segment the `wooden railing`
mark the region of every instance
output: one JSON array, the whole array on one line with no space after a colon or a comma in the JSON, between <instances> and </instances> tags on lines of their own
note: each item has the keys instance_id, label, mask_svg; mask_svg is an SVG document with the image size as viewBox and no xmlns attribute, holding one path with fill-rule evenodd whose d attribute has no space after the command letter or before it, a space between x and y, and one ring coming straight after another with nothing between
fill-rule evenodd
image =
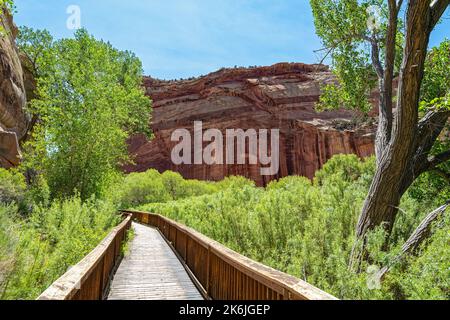
<instances>
[{"instance_id":1,"label":"wooden railing","mask_svg":"<svg viewBox=\"0 0 450 320\"><path fill-rule=\"evenodd\" d=\"M219 300L332 300L337 298L299 279L276 270L256 262L235 252L215 241L187 227L160 215L142 212L126 211L127 214L132 214L134 219L141 223L157 228L176 252L194 278L194 281L201 285L201 289L206 296L212 299Z\"/></svg>"},{"instance_id":2,"label":"wooden railing","mask_svg":"<svg viewBox=\"0 0 450 320\"><path fill-rule=\"evenodd\" d=\"M102 300L110 282L110 279L121 255L121 248L126 235L127 230L131 227L132 215L128 214L120 225L113 229L107 237L90 253L86 257L49 287L46 291L41 294L38 300Z\"/></svg>"}]
</instances>

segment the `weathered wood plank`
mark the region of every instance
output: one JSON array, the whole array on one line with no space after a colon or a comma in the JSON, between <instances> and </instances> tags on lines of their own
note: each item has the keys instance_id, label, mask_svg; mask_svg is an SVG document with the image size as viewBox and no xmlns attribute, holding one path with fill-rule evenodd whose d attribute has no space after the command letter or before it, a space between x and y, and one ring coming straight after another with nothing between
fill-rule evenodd
<instances>
[{"instance_id":1,"label":"weathered wood plank","mask_svg":"<svg viewBox=\"0 0 450 320\"><path fill-rule=\"evenodd\" d=\"M189 277L184 268L176 256L157 230L149 227L138 224L133 224L133 228L135 232L135 236L130 245L130 251L125 257L119 267L113 279L108 297L109 300L202 300L203 298Z\"/></svg>"}]
</instances>

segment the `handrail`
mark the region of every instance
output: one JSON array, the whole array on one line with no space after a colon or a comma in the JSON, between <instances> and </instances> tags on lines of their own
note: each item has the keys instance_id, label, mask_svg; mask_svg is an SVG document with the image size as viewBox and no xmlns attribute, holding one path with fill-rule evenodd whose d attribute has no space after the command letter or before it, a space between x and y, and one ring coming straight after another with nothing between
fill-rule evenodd
<instances>
[{"instance_id":1,"label":"handrail","mask_svg":"<svg viewBox=\"0 0 450 320\"><path fill-rule=\"evenodd\" d=\"M132 221L132 215L128 214L122 223L115 227L101 243L82 260L61 277L39 296L37 300L102 300L110 282L110 278L119 259L121 254L121 247L126 235L126 231L130 229Z\"/></svg>"},{"instance_id":2,"label":"handrail","mask_svg":"<svg viewBox=\"0 0 450 320\"><path fill-rule=\"evenodd\" d=\"M335 300L335 297L299 279L254 261L232 250L188 227L160 215L150 213L134 211L122 211L128 214L132 214L134 219L141 223L156 227L171 245L178 255L201 285L205 293L211 298L217 300Z\"/></svg>"}]
</instances>

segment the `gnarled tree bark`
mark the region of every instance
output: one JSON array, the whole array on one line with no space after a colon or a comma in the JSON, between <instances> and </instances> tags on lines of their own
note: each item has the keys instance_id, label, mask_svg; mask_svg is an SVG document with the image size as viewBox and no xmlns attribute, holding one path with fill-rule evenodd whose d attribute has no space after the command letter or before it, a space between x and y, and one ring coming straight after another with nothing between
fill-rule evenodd
<instances>
[{"instance_id":1,"label":"gnarled tree bark","mask_svg":"<svg viewBox=\"0 0 450 320\"><path fill-rule=\"evenodd\" d=\"M377 169L360 217L357 227L356 236L362 242L362 246L355 246L353 250L350 265L353 270L358 271L361 261L366 258L365 245L365 238L368 232L381 225L390 233L394 224L401 198L408 188L420 174L438 165L447 159L446 153L440 157L428 159L434 143L444 127L449 115L445 112L436 112L427 114L424 118L419 121L419 103L421 87L430 34L448 6L450 0L440 0L432 2L428 0L409 0L406 9L406 27L404 55L399 77L397 106L395 115L389 113L389 106L392 106L392 91L386 88L393 86L393 77L392 68L395 58L395 38L391 34L397 27L397 19L401 3L390 0L389 5L391 15L386 43L386 58L383 80L384 90L381 91L380 118L380 124L377 141ZM389 116L392 120L392 131L389 130L388 121Z\"/></svg>"}]
</instances>

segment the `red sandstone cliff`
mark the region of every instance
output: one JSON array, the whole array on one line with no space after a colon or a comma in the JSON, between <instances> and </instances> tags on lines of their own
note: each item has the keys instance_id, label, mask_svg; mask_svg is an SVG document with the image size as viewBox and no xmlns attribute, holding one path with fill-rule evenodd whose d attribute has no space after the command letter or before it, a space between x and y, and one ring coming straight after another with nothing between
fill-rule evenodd
<instances>
[{"instance_id":1,"label":"red sandstone cliff","mask_svg":"<svg viewBox=\"0 0 450 320\"><path fill-rule=\"evenodd\" d=\"M282 63L270 67L225 69L194 80L174 81L161 81L150 78L145 79L146 92L153 100L153 112L152 127L156 138L150 142L141 136L132 137L129 142L130 153L135 157L135 165L126 167L126 172L143 171L149 168L154 168L160 171L171 170L179 172L186 178L209 180L218 180L230 175L241 175L252 179L262 186L271 180L288 175L301 175L312 178L316 170L335 154L346 153L354 153L361 157L365 157L373 153L373 128L350 130L341 129L350 127L356 115L346 110L316 113L313 108L319 97L321 85L333 80L332 74L326 66ZM203 129L217 128L223 132L227 129L280 129L280 170L276 176L260 176L260 165L186 165L176 166L170 161L171 150L177 143L170 141L174 129L185 128L193 131L193 121L203 121Z\"/></svg>"},{"instance_id":2,"label":"red sandstone cliff","mask_svg":"<svg viewBox=\"0 0 450 320\"><path fill-rule=\"evenodd\" d=\"M24 76L18 52L15 43L15 37L18 31L14 24L10 15L6 13L0 7L0 25L4 31L0 35L0 167L8 168L18 165L21 157L19 146L19 141L26 135L28 122L24 109L26 102L26 89L24 83Z\"/></svg>"}]
</instances>

